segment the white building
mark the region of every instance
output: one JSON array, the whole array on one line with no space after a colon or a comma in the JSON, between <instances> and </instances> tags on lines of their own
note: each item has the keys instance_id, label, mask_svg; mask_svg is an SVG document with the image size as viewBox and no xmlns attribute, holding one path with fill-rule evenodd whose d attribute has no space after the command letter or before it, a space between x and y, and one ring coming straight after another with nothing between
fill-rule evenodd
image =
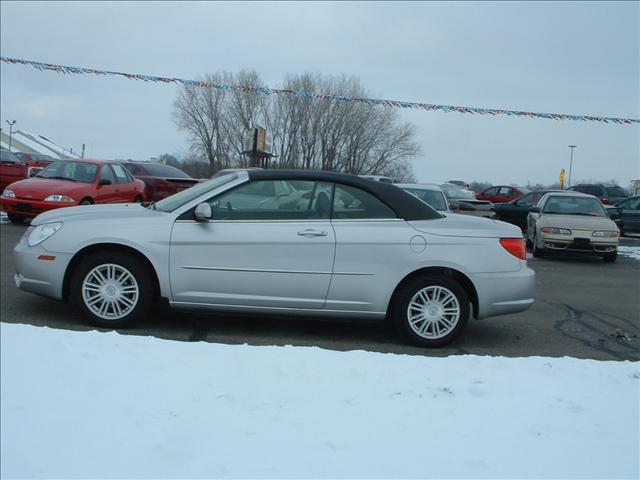
<instances>
[{"instance_id":1,"label":"white building","mask_svg":"<svg viewBox=\"0 0 640 480\"><path fill-rule=\"evenodd\" d=\"M3 129L0 133L0 147L7 150L14 152L45 154L57 159L76 157L80 156L69 150L56 144L45 137L21 130L17 130L12 134L11 141L11 146L9 149L9 134Z\"/></svg>"}]
</instances>

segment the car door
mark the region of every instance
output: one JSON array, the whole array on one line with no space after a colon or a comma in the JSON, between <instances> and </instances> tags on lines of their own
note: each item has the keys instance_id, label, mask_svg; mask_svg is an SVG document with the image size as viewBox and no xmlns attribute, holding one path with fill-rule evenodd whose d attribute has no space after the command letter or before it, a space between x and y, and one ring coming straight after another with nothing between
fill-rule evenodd
<instances>
[{"instance_id":1,"label":"car door","mask_svg":"<svg viewBox=\"0 0 640 480\"><path fill-rule=\"evenodd\" d=\"M506 203L496 207L496 211L499 216L499 220L514 224L520 227L523 231L527 229L527 216L529 212L529 208L537 203L539 196L534 193L529 193L517 200Z\"/></svg>"},{"instance_id":2,"label":"car door","mask_svg":"<svg viewBox=\"0 0 640 480\"><path fill-rule=\"evenodd\" d=\"M204 222L196 222L191 211L181 216L173 226L170 251L170 277L173 299L176 304L199 304L205 306L239 308L246 307L300 309L323 309L331 278L335 249L335 235L329 218L330 210L329 184L311 181L295 181L296 189L287 181L287 188L283 190L282 181L261 180L243 184L208 200L212 210L212 219Z\"/></svg>"},{"instance_id":3,"label":"car door","mask_svg":"<svg viewBox=\"0 0 640 480\"><path fill-rule=\"evenodd\" d=\"M114 172L116 180L115 199L114 201L120 203L133 202L137 194L133 178L121 164L110 164Z\"/></svg>"},{"instance_id":4,"label":"car door","mask_svg":"<svg viewBox=\"0 0 640 480\"><path fill-rule=\"evenodd\" d=\"M113 203L117 201L118 196L116 191L118 187L116 182L116 178L114 172L109 164L103 164L98 178L98 182L94 199L95 203ZM109 184L103 184L101 183L108 180Z\"/></svg>"},{"instance_id":5,"label":"car door","mask_svg":"<svg viewBox=\"0 0 640 480\"><path fill-rule=\"evenodd\" d=\"M332 221L336 237L336 251L333 275L325 309L332 310L385 314L388 288L396 279L397 272L410 267L399 263L405 259L415 262L416 258L407 254L410 250L411 241L415 237L417 251L424 248L416 231L403 219L398 218L393 210L371 194L361 189L350 186L336 184L334 195Z\"/></svg>"},{"instance_id":6,"label":"car door","mask_svg":"<svg viewBox=\"0 0 640 480\"><path fill-rule=\"evenodd\" d=\"M623 223L623 230L626 232L631 232L640 233L640 197L633 197L618 203L617 206L622 216Z\"/></svg>"}]
</instances>

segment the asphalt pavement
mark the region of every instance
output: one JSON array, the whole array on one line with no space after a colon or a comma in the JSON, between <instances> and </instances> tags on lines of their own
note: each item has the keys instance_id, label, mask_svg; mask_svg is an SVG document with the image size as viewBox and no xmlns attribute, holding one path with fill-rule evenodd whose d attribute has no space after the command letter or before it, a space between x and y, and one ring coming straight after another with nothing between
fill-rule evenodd
<instances>
[{"instance_id":1,"label":"asphalt pavement","mask_svg":"<svg viewBox=\"0 0 640 480\"><path fill-rule=\"evenodd\" d=\"M566 356L603 360L640 360L640 261L619 255L617 263L607 264L595 257L530 259L529 264L537 273L536 301L530 309L520 314L470 321L463 335L449 347L438 349L425 349L408 345L385 324L339 320L236 316L157 309L135 328L118 331L123 334L151 336L175 341L201 341L231 344L312 346L336 350L362 350L432 356L469 354L516 357L525 356ZM2 223L0 227L0 321L61 329L85 331L97 329L84 324L68 305L21 291L15 288L12 250L27 226ZM640 247L640 239L623 238L620 245Z\"/></svg>"}]
</instances>

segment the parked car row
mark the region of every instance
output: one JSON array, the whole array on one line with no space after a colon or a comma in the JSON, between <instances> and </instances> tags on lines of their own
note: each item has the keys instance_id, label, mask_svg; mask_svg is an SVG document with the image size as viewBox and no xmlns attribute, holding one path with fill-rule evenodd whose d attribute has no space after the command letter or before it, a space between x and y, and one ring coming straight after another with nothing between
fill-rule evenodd
<instances>
[{"instance_id":1,"label":"parked car row","mask_svg":"<svg viewBox=\"0 0 640 480\"><path fill-rule=\"evenodd\" d=\"M119 162L78 159L57 160L43 155L23 154L19 156L7 151L2 151L2 162L0 166L0 184L2 191L0 198L0 206L7 214L11 222L18 223L49 210L77 205L155 201L160 200L192 186L199 182L177 168L162 164L147 162Z\"/></svg>"}]
</instances>

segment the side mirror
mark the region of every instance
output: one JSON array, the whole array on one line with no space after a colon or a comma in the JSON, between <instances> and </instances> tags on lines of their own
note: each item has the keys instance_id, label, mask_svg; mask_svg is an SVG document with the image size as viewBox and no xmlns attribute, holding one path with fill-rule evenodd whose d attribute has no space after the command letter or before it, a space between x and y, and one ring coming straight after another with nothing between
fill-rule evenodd
<instances>
[{"instance_id":1,"label":"side mirror","mask_svg":"<svg viewBox=\"0 0 640 480\"><path fill-rule=\"evenodd\" d=\"M212 212L211 207L209 203L202 203L198 204L195 210L195 217L196 221L203 222L212 219Z\"/></svg>"},{"instance_id":2,"label":"side mirror","mask_svg":"<svg viewBox=\"0 0 640 480\"><path fill-rule=\"evenodd\" d=\"M606 209L609 217L613 219L621 217L620 216L620 211L618 207L610 207Z\"/></svg>"},{"instance_id":3,"label":"side mirror","mask_svg":"<svg viewBox=\"0 0 640 480\"><path fill-rule=\"evenodd\" d=\"M102 179L99 181L99 185L101 186L106 185L110 185L112 184L111 180L107 179Z\"/></svg>"},{"instance_id":4,"label":"side mirror","mask_svg":"<svg viewBox=\"0 0 640 480\"><path fill-rule=\"evenodd\" d=\"M540 207L536 206L531 206L529 210L530 213L540 213Z\"/></svg>"}]
</instances>

